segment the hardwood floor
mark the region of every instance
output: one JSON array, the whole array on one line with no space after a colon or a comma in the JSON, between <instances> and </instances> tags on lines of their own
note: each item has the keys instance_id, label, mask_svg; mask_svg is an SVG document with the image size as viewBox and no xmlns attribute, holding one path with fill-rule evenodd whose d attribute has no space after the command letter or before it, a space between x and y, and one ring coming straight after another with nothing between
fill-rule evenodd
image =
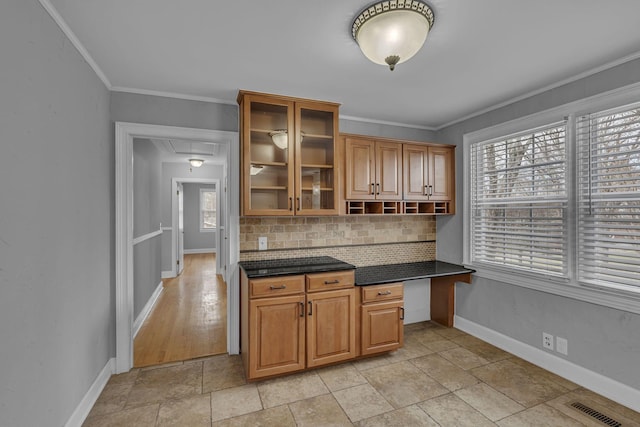
<instances>
[{"instance_id":1,"label":"hardwood floor","mask_svg":"<svg viewBox=\"0 0 640 427\"><path fill-rule=\"evenodd\" d=\"M181 275L175 278L163 280L163 290L151 313L143 324L134 341L134 367L142 367L192 359L200 357L226 353L227 349L227 309L226 284L216 273L215 254L189 254L184 256L185 266Z\"/></svg>"}]
</instances>

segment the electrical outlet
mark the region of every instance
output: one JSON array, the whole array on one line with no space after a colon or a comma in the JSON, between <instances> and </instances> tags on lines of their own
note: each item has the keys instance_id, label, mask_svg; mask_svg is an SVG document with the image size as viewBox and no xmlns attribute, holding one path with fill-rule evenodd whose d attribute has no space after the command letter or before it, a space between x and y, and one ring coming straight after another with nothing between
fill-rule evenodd
<instances>
[{"instance_id":1,"label":"electrical outlet","mask_svg":"<svg viewBox=\"0 0 640 427\"><path fill-rule=\"evenodd\" d=\"M543 347L547 349L552 350L554 349L554 336L550 334L543 332Z\"/></svg>"},{"instance_id":2,"label":"electrical outlet","mask_svg":"<svg viewBox=\"0 0 640 427\"><path fill-rule=\"evenodd\" d=\"M568 343L567 339L559 337L556 337L556 351L564 355L568 355Z\"/></svg>"},{"instance_id":3,"label":"electrical outlet","mask_svg":"<svg viewBox=\"0 0 640 427\"><path fill-rule=\"evenodd\" d=\"M259 237L258 240L258 249L261 250L267 250L267 237Z\"/></svg>"}]
</instances>

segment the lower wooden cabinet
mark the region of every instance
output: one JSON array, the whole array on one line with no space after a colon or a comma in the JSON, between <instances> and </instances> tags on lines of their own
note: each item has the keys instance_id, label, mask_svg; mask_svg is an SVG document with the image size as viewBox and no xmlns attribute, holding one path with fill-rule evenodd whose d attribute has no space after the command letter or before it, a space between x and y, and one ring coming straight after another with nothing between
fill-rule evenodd
<instances>
[{"instance_id":1,"label":"lower wooden cabinet","mask_svg":"<svg viewBox=\"0 0 640 427\"><path fill-rule=\"evenodd\" d=\"M403 346L403 283L358 287L354 286L354 272L338 272L251 279L243 272L241 278L241 350L247 378L251 380L269 377L354 359L358 357L395 350Z\"/></svg>"},{"instance_id":2,"label":"lower wooden cabinet","mask_svg":"<svg viewBox=\"0 0 640 427\"><path fill-rule=\"evenodd\" d=\"M269 278L248 279L243 272L241 280L241 350L247 376L250 380L293 372L355 358L356 354L356 292L352 272L346 273L304 275Z\"/></svg>"},{"instance_id":3,"label":"lower wooden cabinet","mask_svg":"<svg viewBox=\"0 0 640 427\"><path fill-rule=\"evenodd\" d=\"M307 295L307 304L309 311L306 319L307 325L307 367L314 367L336 362L352 359L356 354L355 329L355 288L320 292Z\"/></svg>"},{"instance_id":4,"label":"lower wooden cabinet","mask_svg":"<svg viewBox=\"0 0 640 427\"><path fill-rule=\"evenodd\" d=\"M249 363L248 376L254 378L269 376L305 369L305 295L295 295L251 300L249 304L249 340L248 359Z\"/></svg>"},{"instance_id":5,"label":"lower wooden cabinet","mask_svg":"<svg viewBox=\"0 0 640 427\"><path fill-rule=\"evenodd\" d=\"M402 283L362 287L361 324L361 355L369 355L399 349L403 344L403 321L404 315L403 286Z\"/></svg>"}]
</instances>

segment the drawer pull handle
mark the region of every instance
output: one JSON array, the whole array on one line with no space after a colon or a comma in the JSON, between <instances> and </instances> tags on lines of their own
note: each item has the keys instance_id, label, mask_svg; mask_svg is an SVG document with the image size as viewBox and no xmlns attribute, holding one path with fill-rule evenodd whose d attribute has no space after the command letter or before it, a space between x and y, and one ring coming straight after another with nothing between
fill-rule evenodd
<instances>
[{"instance_id":1,"label":"drawer pull handle","mask_svg":"<svg viewBox=\"0 0 640 427\"><path fill-rule=\"evenodd\" d=\"M272 286L274 285L270 286L271 291L272 290L277 290L286 289L286 285L282 284L284 285L278 286Z\"/></svg>"},{"instance_id":2,"label":"drawer pull handle","mask_svg":"<svg viewBox=\"0 0 640 427\"><path fill-rule=\"evenodd\" d=\"M401 312L400 319L400 320L404 320L405 318L405 311L404 307L400 307Z\"/></svg>"},{"instance_id":3,"label":"drawer pull handle","mask_svg":"<svg viewBox=\"0 0 640 427\"><path fill-rule=\"evenodd\" d=\"M337 280L329 281L324 281L324 283L325 285L338 284L340 283L340 280L336 279Z\"/></svg>"},{"instance_id":4,"label":"drawer pull handle","mask_svg":"<svg viewBox=\"0 0 640 427\"><path fill-rule=\"evenodd\" d=\"M389 290L385 290L387 291L382 291L378 292L378 296L390 295L393 293Z\"/></svg>"},{"instance_id":5,"label":"drawer pull handle","mask_svg":"<svg viewBox=\"0 0 640 427\"><path fill-rule=\"evenodd\" d=\"M300 317L304 317L305 313L304 314L305 309L304 302L299 302L300 306Z\"/></svg>"},{"instance_id":6,"label":"drawer pull handle","mask_svg":"<svg viewBox=\"0 0 640 427\"><path fill-rule=\"evenodd\" d=\"M313 310L313 305L312 301L308 301L309 309L308 315L311 316L312 316Z\"/></svg>"}]
</instances>

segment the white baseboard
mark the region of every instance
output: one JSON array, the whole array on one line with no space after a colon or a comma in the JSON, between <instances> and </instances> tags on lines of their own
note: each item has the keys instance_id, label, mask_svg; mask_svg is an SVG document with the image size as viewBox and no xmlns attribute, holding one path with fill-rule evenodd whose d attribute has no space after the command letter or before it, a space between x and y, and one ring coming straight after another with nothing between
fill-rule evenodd
<instances>
[{"instance_id":1,"label":"white baseboard","mask_svg":"<svg viewBox=\"0 0 640 427\"><path fill-rule=\"evenodd\" d=\"M455 327L538 366L577 384L634 410L640 412L640 391L627 385L575 364L565 359L516 340L472 321L460 317L456 315L453 322Z\"/></svg>"},{"instance_id":2,"label":"white baseboard","mask_svg":"<svg viewBox=\"0 0 640 427\"><path fill-rule=\"evenodd\" d=\"M145 320L150 313L154 305L161 293L163 289L163 284L164 283L160 282L147 302L138 316L135 320L133 326L133 338L135 338Z\"/></svg>"},{"instance_id":3,"label":"white baseboard","mask_svg":"<svg viewBox=\"0 0 640 427\"><path fill-rule=\"evenodd\" d=\"M164 279L168 278L172 278L176 277L174 272L172 271L162 271L161 274L161 278Z\"/></svg>"},{"instance_id":4,"label":"white baseboard","mask_svg":"<svg viewBox=\"0 0 640 427\"><path fill-rule=\"evenodd\" d=\"M112 374L115 373L115 358L110 358L95 380L66 423L64 427L81 427L85 420L107 383Z\"/></svg>"},{"instance_id":5,"label":"white baseboard","mask_svg":"<svg viewBox=\"0 0 640 427\"><path fill-rule=\"evenodd\" d=\"M184 254L197 254L212 253L216 253L216 248L203 248L201 249L184 249Z\"/></svg>"}]
</instances>

